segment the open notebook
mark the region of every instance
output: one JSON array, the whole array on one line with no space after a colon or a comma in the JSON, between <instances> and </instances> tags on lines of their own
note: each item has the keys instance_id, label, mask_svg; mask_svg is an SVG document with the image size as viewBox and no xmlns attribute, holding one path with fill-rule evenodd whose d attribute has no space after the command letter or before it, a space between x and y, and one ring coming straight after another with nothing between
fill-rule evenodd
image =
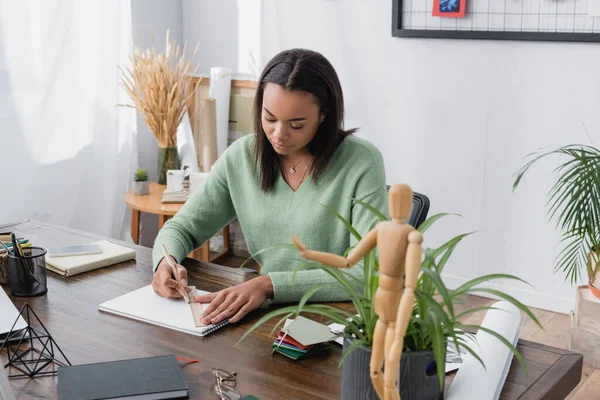
<instances>
[{"instance_id":1,"label":"open notebook","mask_svg":"<svg viewBox=\"0 0 600 400\"><path fill-rule=\"evenodd\" d=\"M99 305L99 310L102 311L115 314L186 333L197 336L204 336L220 328L229 322L225 320L217 324L196 328L190 307L183 299L174 300L170 299L166 299L155 294L151 284L103 303ZM207 294L208 292L196 290L197 295Z\"/></svg>"}]
</instances>

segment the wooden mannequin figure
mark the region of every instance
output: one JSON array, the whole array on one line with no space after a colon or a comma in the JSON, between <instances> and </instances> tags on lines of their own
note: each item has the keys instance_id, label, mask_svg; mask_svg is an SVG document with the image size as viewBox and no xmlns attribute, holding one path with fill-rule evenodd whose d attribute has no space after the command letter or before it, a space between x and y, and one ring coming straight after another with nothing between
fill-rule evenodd
<instances>
[{"instance_id":1,"label":"wooden mannequin figure","mask_svg":"<svg viewBox=\"0 0 600 400\"><path fill-rule=\"evenodd\" d=\"M400 399L397 383L401 355L405 334L412 312L418 275L420 270L422 234L407 223L414 194L408 185L395 185L390 188L388 196L388 204L391 220L378 223L355 247L346 258L333 254L308 250L296 236L291 237L303 257L334 268L348 268L356 264L374 248L378 246L379 264L379 285L376 291L374 308L378 318L374 333L370 369L371 380L379 398L387 400ZM382 370L385 361L385 376Z\"/></svg>"}]
</instances>

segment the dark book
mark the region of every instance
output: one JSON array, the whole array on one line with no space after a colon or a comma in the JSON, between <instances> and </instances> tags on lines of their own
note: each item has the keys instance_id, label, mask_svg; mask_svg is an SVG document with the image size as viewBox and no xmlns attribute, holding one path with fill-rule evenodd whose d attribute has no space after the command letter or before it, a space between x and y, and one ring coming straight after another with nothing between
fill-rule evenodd
<instances>
[{"instance_id":1,"label":"dark book","mask_svg":"<svg viewBox=\"0 0 600 400\"><path fill-rule=\"evenodd\" d=\"M174 355L89 364L58 368L58 384L59 396L61 400L85 400L118 399L153 400L164 399L188 399L188 388L178 362Z\"/></svg>"}]
</instances>

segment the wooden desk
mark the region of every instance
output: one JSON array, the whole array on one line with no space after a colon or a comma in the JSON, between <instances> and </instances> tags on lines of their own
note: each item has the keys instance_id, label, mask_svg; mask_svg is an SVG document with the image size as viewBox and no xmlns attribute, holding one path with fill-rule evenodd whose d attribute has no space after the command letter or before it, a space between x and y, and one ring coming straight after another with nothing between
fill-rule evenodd
<instances>
[{"instance_id":1,"label":"wooden desk","mask_svg":"<svg viewBox=\"0 0 600 400\"><path fill-rule=\"evenodd\" d=\"M124 199L126 205L132 209L132 214L131 235L134 242L139 245L140 216L141 212L159 215L159 221L158 228L161 229L166 221L176 214L184 204L164 204L161 202L163 193L167 186L152 182L150 184L150 194L143 196L136 196L132 188L125 194ZM227 224L223 229L223 251L219 254L211 259L209 245L209 240L198 249L193 251L189 256L202 261L215 261L229 252L229 227Z\"/></svg>"},{"instance_id":2,"label":"wooden desk","mask_svg":"<svg viewBox=\"0 0 600 400\"><path fill-rule=\"evenodd\" d=\"M259 310L250 314L242 323L225 327L207 337L201 338L116 316L98 311L98 304L148 284L152 278L150 249L133 245L137 252L138 259L66 279L49 272L48 295L34 298L11 298L18 308L28 301L73 365L88 363L160 355L172 354L201 359L199 363L189 365L182 368L190 390L190 398L212 399L217 397L209 390L212 382L211 368L218 367L236 371L238 375L238 387L242 394L252 394L264 400L277 399L335 399L340 397L341 384L338 364L342 349L334 344L331 352L318 355L299 361L292 361L280 355L271 356L270 345L274 338L268 336L275 320L265 324L238 346L237 342L246 331L265 311ZM564 399L579 382L582 368L582 355L522 340L517 344L529 367L529 377L525 376L518 362L513 362L501 398L506 399ZM81 243L101 239L96 235L36 222L27 222L10 226L0 226L1 231L13 231L44 247ZM256 277L254 270L234 269L188 259L183 262L190 272L190 282L204 290L213 291ZM58 399L57 380L55 376L33 379L14 379L10 381L19 399L33 398ZM350 303L337 303L343 308L350 309Z\"/></svg>"}]
</instances>

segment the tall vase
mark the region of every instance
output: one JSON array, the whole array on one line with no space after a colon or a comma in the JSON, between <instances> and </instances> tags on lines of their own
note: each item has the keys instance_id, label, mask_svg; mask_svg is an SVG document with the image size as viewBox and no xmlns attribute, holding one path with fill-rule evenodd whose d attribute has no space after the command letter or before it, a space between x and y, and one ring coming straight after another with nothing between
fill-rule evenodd
<instances>
[{"instance_id":1,"label":"tall vase","mask_svg":"<svg viewBox=\"0 0 600 400\"><path fill-rule=\"evenodd\" d=\"M165 148L159 147L158 164L158 183L162 185L166 185L166 175L168 170L180 169L180 162L177 147L167 147Z\"/></svg>"}]
</instances>

